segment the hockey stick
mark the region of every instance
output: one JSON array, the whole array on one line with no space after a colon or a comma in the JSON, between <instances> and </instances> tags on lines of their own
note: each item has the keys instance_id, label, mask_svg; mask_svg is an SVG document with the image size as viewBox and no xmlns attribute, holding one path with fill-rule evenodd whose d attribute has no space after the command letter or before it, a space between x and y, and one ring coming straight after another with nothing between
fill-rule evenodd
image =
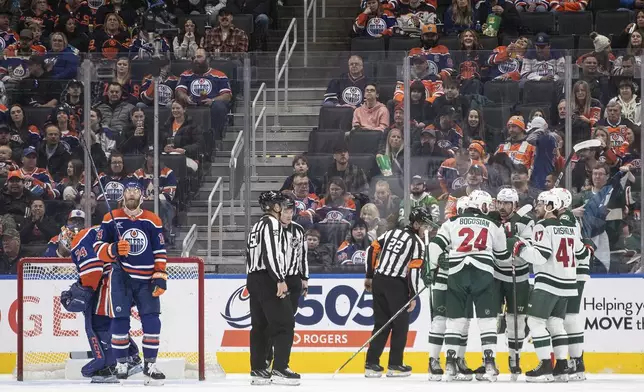
<instances>
[{"instance_id":1,"label":"hockey stick","mask_svg":"<svg viewBox=\"0 0 644 392\"><path fill-rule=\"evenodd\" d=\"M425 230L424 235L425 257L426 262L429 263L429 230ZM433 314L434 310L433 308L432 293L432 289L433 288L429 287L429 295L430 317L430 323L433 318ZM431 271L430 269L430 273L431 275ZM430 267L431 269L431 264ZM431 287L431 282L430 285Z\"/></svg>"},{"instance_id":2,"label":"hockey stick","mask_svg":"<svg viewBox=\"0 0 644 392\"><path fill-rule=\"evenodd\" d=\"M580 151L585 149L601 147L601 141L598 139L591 139L589 140L583 141L574 145L573 150L568 156L565 162L564 166L558 176L554 184L555 189L559 184L563 177L565 172L571 161L574 154Z\"/></svg>"},{"instance_id":3,"label":"hockey stick","mask_svg":"<svg viewBox=\"0 0 644 392\"><path fill-rule=\"evenodd\" d=\"M428 286L425 286L417 292L406 304L402 307L375 333L341 366L333 373L332 378L333 378L363 350L367 346L389 326L399 315L409 307L412 302L416 300L419 296Z\"/></svg>"}]
</instances>

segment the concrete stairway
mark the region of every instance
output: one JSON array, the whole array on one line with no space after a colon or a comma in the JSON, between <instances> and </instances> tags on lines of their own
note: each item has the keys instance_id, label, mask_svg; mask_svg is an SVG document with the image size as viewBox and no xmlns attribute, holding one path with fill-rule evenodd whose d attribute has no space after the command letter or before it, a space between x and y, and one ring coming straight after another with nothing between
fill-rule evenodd
<instances>
[{"instance_id":1,"label":"concrete stairway","mask_svg":"<svg viewBox=\"0 0 644 392\"><path fill-rule=\"evenodd\" d=\"M346 68L347 54L349 50L349 32L354 19L359 12L358 3L349 7L344 0L326 0L327 18L321 20L321 8L318 8L318 18L317 43L309 43L309 56L308 67L304 68L303 43L303 0L292 0L280 11L279 30L271 31L268 40L270 52L252 53L253 72L251 102L261 84L265 81L267 88L267 136L266 157L263 153L261 125L257 134L257 176L251 179L251 215L253 223L262 215L257 200L260 192L280 188L286 176L292 173L292 157L307 150L309 133L312 127L317 126L320 105L329 80L339 75L342 68ZM245 234L244 230L245 212L240 206L240 200L235 200L235 208L231 208L229 189L229 169L230 153L239 132L243 127L244 101L238 103L235 115L235 126L229 127L223 143L223 151L218 153L202 186L183 219L177 239L177 253L181 248L181 244L191 225L196 224L198 229L197 241L190 254L206 258L207 250L207 239L209 234L212 238L213 256L218 254L219 231L216 224L208 234L208 196L218 178L223 177L224 200L223 258L216 257L206 260L208 272L244 272ZM293 16L297 18L298 28L298 43L291 59L289 71L289 106L287 112L280 103L279 112L280 130L273 130L275 93L274 89L275 53ZM231 212L235 222L231 223ZM309 20L309 30L313 22ZM217 193L214 201L219 201ZM281 90L279 98L283 99Z\"/></svg>"}]
</instances>

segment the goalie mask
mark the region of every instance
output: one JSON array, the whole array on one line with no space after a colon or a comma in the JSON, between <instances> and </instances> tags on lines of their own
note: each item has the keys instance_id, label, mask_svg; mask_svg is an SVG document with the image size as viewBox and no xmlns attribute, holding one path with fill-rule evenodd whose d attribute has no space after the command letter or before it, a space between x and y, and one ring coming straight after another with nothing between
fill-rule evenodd
<instances>
[{"instance_id":1,"label":"goalie mask","mask_svg":"<svg viewBox=\"0 0 644 392\"><path fill-rule=\"evenodd\" d=\"M61 227L61 231L59 235L59 244L63 246L66 250L70 251L75 236L80 232L81 228L74 224L70 224Z\"/></svg>"}]
</instances>

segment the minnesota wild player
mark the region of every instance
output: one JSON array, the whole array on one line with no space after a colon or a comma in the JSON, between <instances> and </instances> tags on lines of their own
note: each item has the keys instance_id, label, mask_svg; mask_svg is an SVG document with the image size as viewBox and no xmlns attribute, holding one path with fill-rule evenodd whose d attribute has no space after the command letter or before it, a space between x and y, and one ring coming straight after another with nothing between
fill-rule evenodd
<instances>
[{"instance_id":1,"label":"minnesota wild player","mask_svg":"<svg viewBox=\"0 0 644 392\"><path fill-rule=\"evenodd\" d=\"M584 319L579 315L581 301L585 283L590 277L589 272L590 270L589 263L584 263L578 262L576 267L578 296L569 298L567 302L566 313L564 321L564 328L567 332L570 359L569 368L569 381L583 381L586 379L585 374L585 366L583 360L584 326ZM594 245L590 239L583 239L580 224L570 209L572 202L572 195L566 188L554 188L553 190L562 202L563 207L560 209L559 218L560 225L574 228L579 237L591 254L594 252Z\"/></svg>"}]
</instances>

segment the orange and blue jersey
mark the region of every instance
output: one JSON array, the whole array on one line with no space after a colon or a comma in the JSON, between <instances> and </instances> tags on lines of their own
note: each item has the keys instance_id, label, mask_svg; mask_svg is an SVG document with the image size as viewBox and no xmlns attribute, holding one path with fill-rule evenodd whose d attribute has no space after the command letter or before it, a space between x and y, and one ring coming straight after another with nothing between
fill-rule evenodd
<instances>
[{"instance_id":1,"label":"orange and blue jersey","mask_svg":"<svg viewBox=\"0 0 644 392\"><path fill-rule=\"evenodd\" d=\"M354 200L348 197L345 197L344 202L340 205L327 204L326 198L321 199L316 210L317 220L326 223L334 222L339 223L349 223L355 219L356 211L356 206Z\"/></svg>"},{"instance_id":2,"label":"orange and blue jersey","mask_svg":"<svg viewBox=\"0 0 644 392\"><path fill-rule=\"evenodd\" d=\"M36 168L30 172L26 171L23 166L20 170L23 176L31 176L34 180L25 180L25 188L30 190L35 195L43 198L44 199L56 199L59 195L57 191L54 187L55 182L48 171L43 168Z\"/></svg>"},{"instance_id":3,"label":"orange and blue jersey","mask_svg":"<svg viewBox=\"0 0 644 392\"><path fill-rule=\"evenodd\" d=\"M96 239L98 226L81 230L73 239L71 247L71 258L77 268L79 275L81 285L85 287L90 287L95 291L98 287L103 275L108 273L111 266L100 259L93 247Z\"/></svg>"},{"instance_id":4,"label":"orange and blue jersey","mask_svg":"<svg viewBox=\"0 0 644 392\"><path fill-rule=\"evenodd\" d=\"M499 46L493 50L487 61L488 65L490 66L489 71L489 76L493 79L499 78L503 75L507 75L510 80L519 81L521 77L520 73L523 59L521 56L516 56L509 52L507 46Z\"/></svg>"},{"instance_id":5,"label":"orange and blue jersey","mask_svg":"<svg viewBox=\"0 0 644 392\"><path fill-rule=\"evenodd\" d=\"M72 129L68 129L61 133L60 141L67 144L69 150L72 154L77 151L81 148L80 139L80 135L76 130Z\"/></svg>"},{"instance_id":6,"label":"orange and blue jersey","mask_svg":"<svg viewBox=\"0 0 644 392\"><path fill-rule=\"evenodd\" d=\"M355 34L371 37L391 36L393 32L392 28L397 24L397 20L395 16L391 11L382 9L382 6L377 15L367 15L361 12L356 19L353 26L353 30Z\"/></svg>"},{"instance_id":7,"label":"orange and blue jersey","mask_svg":"<svg viewBox=\"0 0 644 392\"><path fill-rule=\"evenodd\" d=\"M109 201L119 201L122 199L124 190L127 183L133 180L133 176L127 176L109 175L101 173L98 180L94 182L93 188L97 188L97 200L102 200L106 198ZM99 180L102 185L102 189L99 185ZM102 191L103 188L105 191L105 195Z\"/></svg>"},{"instance_id":8,"label":"orange and blue jersey","mask_svg":"<svg viewBox=\"0 0 644 392\"><path fill-rule=\"evenodd\" d=\"M100 53L104 58L116 60L120 55L124 55L128 53L130 44L130 34L126 31L120 31L114 35L109 34L102 29L93 31L93 39L90 40L89 47L89 52Z\"/></svg>"},{"instance_id":9,"label":"orange and blue jersey","mask_svg":"<svg viewBox=\"0 0 644 392\"><path fill-rule=\"evenodd\" d=\"M24 128L20 130L12 127L12 132L16 132L11 134L11 141L19 144L23 149L31 146L37 149L42 139L40 132L37 126L33 125L28 125L25 130Z\"/></svg>"},{"instance_id":10,"label":"orange and blue jersey","mask_svg":"<svg viewBox=\"0 0 644 392\"><path fill-rule=\"evenodd\" d=\"M130 253L120 261L123 270L131 277L138 280L150 280L154 272L165 271L167 259L161 219L151 211L143 210L136 216L130 218L122 208L113 211L114 222L109 212L105 215L96 236L96 241L93 248L101 259L115 261L119 256L112 253L111 244L117 242L122 238L130 243Z\"/></svg>"},{"instance_id":11,"label":"orange and blue jersey","mask_svg":"<svg viewBox=\"0 0 644 392\"><path fill-rule=\"evenodd\" d=\"M43 257L62 257L58 254L59 236L58 234L50 239L48 243L45 251L43 255Z\"/></svg>"},{"instance_id":12,"label":"orange and blue jersey","mask_svg":"<svg viewBox=\"0 0 644 392\"><path fill-rule=\"evenodd\" d=\"M175 197L177 185L177 180L173 171L167 167L163 167L160 172L159 179L159 185L161 192L165 197L167 201L172 202ZM139 181L143 190L143 196L148 197L153 196L157 193L154 189L154 178L152 174L145 173L143 169L139 169L134 172L133 176Z\"/></svg>"},{"instance_id":13,"label":"orange and blue jersey","mask_svg":"<svg viewBox=\"0 0 644 392\"><path fill-rule=\"evenodd\" d=\"M535 152L535 147L526 140L519 141L508 141L500 145L495 153L505 153L511 159L514 164L520 164L526 167L531 172L533 168Z\"/></svg>"},{"instance_id":14,"label":"orange and blue jersey","mask_svg":"<svg viewBox=\"0 0 644 392\"><path fill-rule=\"evenodd\" d=\"M35 55L39 55L44 56L47 52L46 47L40 44L32 44L30 50L29 54L24 54L20 53L21 47L20 41L6 47L3 54L7 57L16 57L21 58L26 60L30 57Z\"/></svg>"},{"instance_id":15,"label":"orange and blue jersey","mask_svg":"<svg viewBox=\"0 0 644 392\"><path fill-rule=\"evenodd\" d=\"M0 51L4 51L7 47L16 43L17 41L16 34L10 29L5 31L0 31Z\"/></svg>"},{"instance_id":16,"label":"orange and blue jersey","mask_svg":"<svg viewBox=\"0 0 644 392\"><path fill-rule=\"evenodd\" d=\"M421 56L427 60L430 74L437 75L441 77L444 80L454 72L454 64L448 49L445 45L438 45L429 49L425 49L421 47L412 48L409 53L409 57Z\"/></svg>"},{"instance_id":17,"label":"orange and blue jersey","mask_svg":"<svg viewBox=\"0 0 644 392\"><path fill-rule=\"evenodd\" d=\"M336 253L336 258L338 263L342 265L366 265L367 255L366 249L360 249L359 245L355 243L347 241L344 241L339 247Z\"/></svg>"},{"instance_id":18,"label":"orange and blue jersey","mask_svg":"<svg viewBox=\"0 0 644 392\"><path fill-rule=\"evenodd\" d=\"M202 75L196 74L191 70L186 71L181 74L176 90L183 90L194 102L198 102L204 99L212 99L224 94L231 94L232 91L230 85L229 80L225 73L211 68Z\"/></svg>"},{"instance_id":19,"label":"orange and blue jersey","mask_svg":"<svg viewBox=\"0 0 644 392\"><path fill-rule=\"evenodd\" d=\"M179 79L178 77L171 75L162 80L158 88L159 106L169 106L174 98L174 92L177 86ZM154 80L152 75L146 75L143 79L140 90L141 91L139 99L145 103L152 103L154 100Z\"/></svg>"}]
</instances>

